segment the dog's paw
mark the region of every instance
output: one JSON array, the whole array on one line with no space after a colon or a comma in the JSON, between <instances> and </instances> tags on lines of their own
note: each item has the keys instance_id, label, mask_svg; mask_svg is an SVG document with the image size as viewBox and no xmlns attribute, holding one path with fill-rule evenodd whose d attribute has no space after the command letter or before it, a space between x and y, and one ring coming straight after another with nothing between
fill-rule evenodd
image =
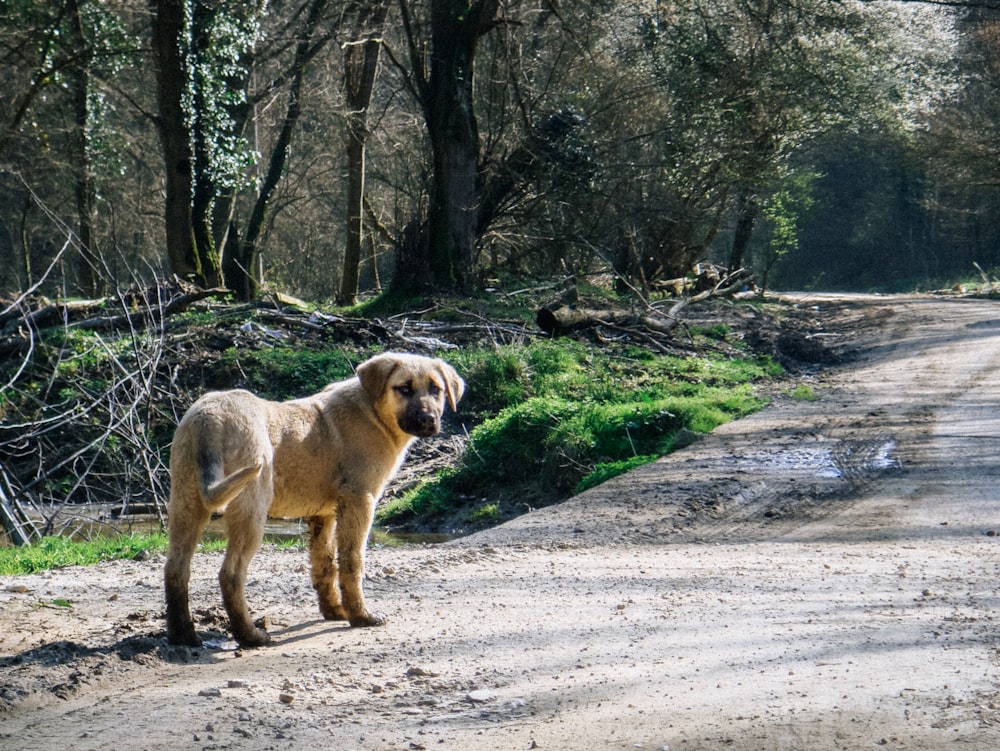
<instances>
[{"instance_id":1,"label":"dog's paw","mask_svg":"<svg viewBox=\"0 0 1000 751\"><path fill-rule=\"evenodd\" d=\"M350 617L349 622L352 627L367 627L380 626L386 624L386 619L383 615L366 612L361 614Z\"/></svg>"},{"instance_id":2,"label":"dog's paw","mask_svg":"<svg viewBox=\"0 0 1000 751\"><path fill-rule=\"evenodd\" d=\"M340 605L332 606L320 603L320 612L324 619L334 621L345 621L349 620L346 610Z\"/></svg>"},{"instance_id":3,"label":"dog's paw","mask_svg":"<svg viewBox=\"0 0 1000 751\"><path fill-rule=\"evenodd\" d=\"M203 645L202 641L197 635L193 628L189 631L179 632L172 632L168 631L167 636L168 643L172 645L192 647L197 648Z\"/></svg>"},{"instance_id":4,"label":"dog's paw","mask_svg":"<svg viewBox=\"0 0 1000 751\"><path fill-rule=\"evenodd\" d=\"M269 645L271 642L271 636L263 629L255 628L252 631L240 634L234 634L235 641L243 648L255 648Z\"/></svg>"}]
</instances>

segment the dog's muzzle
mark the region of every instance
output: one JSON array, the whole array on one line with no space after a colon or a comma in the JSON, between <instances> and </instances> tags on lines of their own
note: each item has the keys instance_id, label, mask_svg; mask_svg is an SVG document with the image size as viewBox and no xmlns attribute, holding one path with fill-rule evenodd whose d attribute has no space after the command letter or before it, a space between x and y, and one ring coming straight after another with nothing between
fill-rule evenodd
<instances>
[{"instance_id":1,"label":"dog's muzzle","mask_svg":"<svg viewBox=\"0 0 1000 751\"><path fill-rule=\"evenodd\" d=\"M400 423L400 428L405 432L412 435L423 438L435 435L439 432L440 426L439 416L433 413L421 410L408 410Z\"/></svg>"}]
</instances>

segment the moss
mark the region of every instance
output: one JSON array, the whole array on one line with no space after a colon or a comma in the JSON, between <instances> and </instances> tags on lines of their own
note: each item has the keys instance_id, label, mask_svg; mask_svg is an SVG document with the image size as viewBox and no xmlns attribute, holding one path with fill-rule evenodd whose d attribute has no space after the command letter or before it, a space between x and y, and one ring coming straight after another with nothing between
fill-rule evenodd
<instances>
[{"instance_id":1,"label":"moss","mask_svg":"<svg viewBox=\"0 0 1000 751\"><path fill-rule=\"evenodd\" d=\"M507 404L471 430L469 444L460 465L381 509L379 516L382 523L396 524L452 514L464 505L498 503L532 505L548 504L671 451L680 431L704 433L729 420L760 408L766 401L756 396L752 383L781 372L772 361L669 357L635 358L590 350L571 342L549 342L462 356L476 409Z\"/></svg>"}]
</instances>

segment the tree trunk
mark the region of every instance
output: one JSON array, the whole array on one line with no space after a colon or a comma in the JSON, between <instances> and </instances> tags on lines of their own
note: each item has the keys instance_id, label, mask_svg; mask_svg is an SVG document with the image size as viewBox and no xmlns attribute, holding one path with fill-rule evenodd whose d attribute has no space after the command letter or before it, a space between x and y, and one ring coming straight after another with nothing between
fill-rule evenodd
<instances>
[{"instance_id":1,"label":"tree trunk","mask_svg":"<svg viewBox=\"0 0 1000 751\"><path fill-rule=\"evenodd\" d=\"M447 288L463 288L469 280L473 265L479 197L478 180L479 137L473 102L474 54L481 30L471 24L472 18L468 4L461 0L433 0L432 5L432 47L430 81L426 106L428 131L431 143L434 179L429 212L429 269L432 285Z\"/></svg>"},{"instance_id":2,"label":"tree trunk","mask_svg":"<svg viewBox=\"0 0 1000 751\"><path fill-rule=\"evenodd\" d=\"M190 146L190 135L182 103L186 79L186 67L180 41L185 31L184 0L152 0L154 13L153 28L153 43L155 59L158 67L157 78L159 117L157 122L165 163L165 193L164 214L168 262L171 273L205 286L205 281L193 241L192 222L192 156Z\"/></svg>"},{"instance_id":3,"label":"tree trunk","mask_svg":"<svg viewBox=\"0 0 1000 751\"><path fill-rule=\"evenodd\" d=\"M381 47L381 39L388 10L388 0L374 0L360 7L352 39L344 46L344 87L348 113L347 133L348 187L347 210L347 241L338 301L341 305L354 305L357 300L363 231L366 140L369 134L367 119Z\"/></svg>"},{"instance_id":4,"label":"tree trunk","mask_svg":"<svg viewBox=\"0 0 1000 751\"><path fill-rule=\"evenodd\" d=\"M418 92L422 105L433 157L433 173L426 238L404 238L402 256L406 266L398 267L394 287L430 287L461 290L471 282L475 258L476 231L480 201L479 170L479 136L473 102L473 80L474 58L478 41L494 24L500 0L431 0L431 46L429 79L422 78L422 43L412 37L413 31L404 15L404 24L408 29ZM416 251L425 251L425 257L419 260Z\"/></svg>"},{"instance_id":5,"label":"tree trunk","mask_svg":"<svg viewBox=\"0 0 1000 751\"><path fill-rule=\"evenodd\" d=\"M226 286L233 290L241 300L249 301L257 296L261 280L257 271L259 256L259 245L271 199L284 172L294 131L301 114L301 94L307 62L326 44L326 39L315 42L312 37L328 5L328 0L311 0L306 20L297 40L285 116L268 163L268 168L261 183L244 235L240 239L232 221L225 241L226 249L223 261Z\"/></svg>"},{"instance_id":6,"label":"tree trunk","mask_svg":"<svg viewBox=\"0 0 1000 751\"><path fill-rule=\"evenodd\" d=\"M71 135L75 178L75 187L80 253L78 260L78 286L84 295L94 297L102 296L105 290L100 271L100 258L95 245L96 238L93 230L95 189L92 163L90 158L89 127L90 51L84 32L78 0L69 0L66 5L71 31L71 44L76 53L78 63L70 68L69 78L71 82L74 113L74 131Z\"/></svg>"},{"instance_id":7,"label":"tree trunk","mask_svg":"<svg viewBox=\"0 0 1000 751\"><path fill-rule=\"evenodd\" d=\"M759 197L756 190L744 185L740 192L737 208L737 219L729 262L729 272L734 272L744 267L747 260L746 256L750 245L759 209Z\"/></svg>"},{"instance_id":8,"label":"tree trunk","mask_svg":"<svg viewBox=\"0 0 1000 751\"><path fill-rule=\"evenodd\" d=\"M20 214L19 229L19 237L22 253L21 259L22 265L22 271L24 275L24 289L32 287L34 282L31 253L31 243L29 237L28 226L28 218L32 207L30 190L24 191L24 200Z\"/></svg>"},{"instance_id":9,"label":"tree trunk","mask_svg":"<svg viewBox=\"0 0 1000 751\"><path fill-rule=\"evenodd\" d=\"M191 4L190 38L191 42L190 57L196 69L191 77L190 87L192 98L191 110L188 114L192 129L191 140L193 145L192 214L191 220L194 250L200 261L205 286L216 286L221 283L220 239L213 234L213 217L216 201L221 194L212 163L211 149L215 148L216 128L205 120L209 109L220 105L206 101L205 78L212 74L207 72L211 50L211 31L216 21L216 15L225 12L205 0L194 0Z\"/></svg>"}]
</instances>

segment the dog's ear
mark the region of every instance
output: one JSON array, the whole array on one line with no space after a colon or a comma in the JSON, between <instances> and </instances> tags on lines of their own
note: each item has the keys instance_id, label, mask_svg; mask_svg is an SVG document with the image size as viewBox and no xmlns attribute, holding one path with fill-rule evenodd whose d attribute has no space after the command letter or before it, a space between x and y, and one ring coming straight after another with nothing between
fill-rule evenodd
<instances>
[{"instance_id":1,"label":"dog's ear","mask_svg":"<svg viewBox=\"0 0 1000 751\"><path fill-rule=\"evenodd\" d=\"M377 402L383 395L387 387L390 377L399 365L398 361L390 355L378 355L360 364L355 371L363 388L373 403Z\"/></svg>"},{"instance_id":2,"label":"dog's ear","mask_svg":"<svg viewBox=\"0 0 1000 751\"><path fill-rule=\"evenodd\" d=\"M465 382L459 375L452 366L439 359L436 362L439 372L445 382L447 398L452 411L456 411L458 402L464 393L465 387Z\"/></svg>"}]
</instances>

